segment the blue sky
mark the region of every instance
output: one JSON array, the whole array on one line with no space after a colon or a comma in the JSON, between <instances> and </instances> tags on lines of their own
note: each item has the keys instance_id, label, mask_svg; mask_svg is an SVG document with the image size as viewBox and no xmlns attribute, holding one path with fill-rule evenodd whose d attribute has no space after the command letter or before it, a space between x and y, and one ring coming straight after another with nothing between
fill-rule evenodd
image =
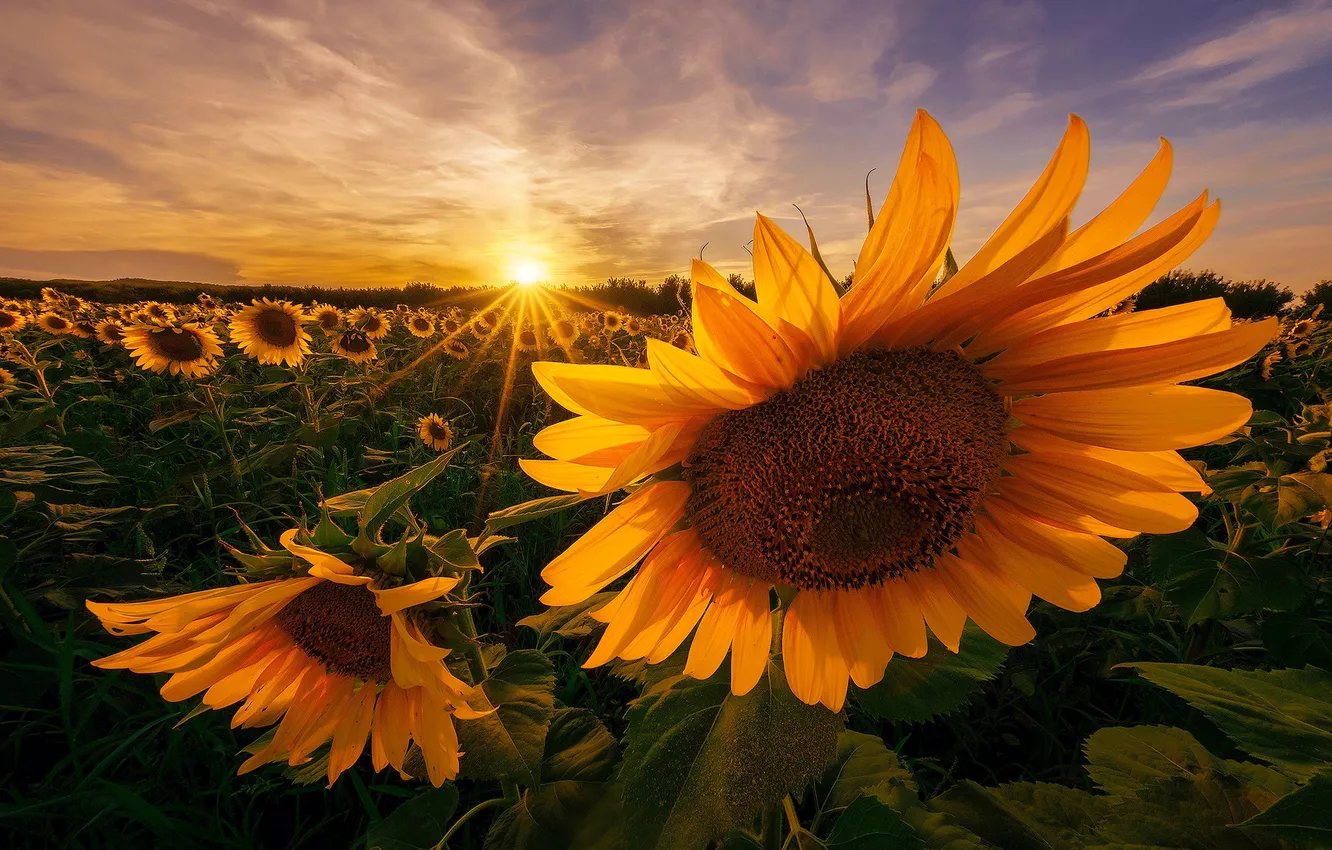
<instances>
[{"instance_id":1,"label":"blue sky","mask_svg":"<svg viewBox=\"0 0 1332 850\"><path fill-rule=\"evenodd\" d=\"M1058 141L1071 110L1087 119L1093 138L1092 170L1073 224L1093 215L1149 161L1162 134L1175 144L1175 173L1158 218L1207 188L1223 199L1222 225L1188 265L1242 279L1266 277L1301 291L1332 272L1332 2L1203 2L1196 0L1093 2L590 2L530 0L380 2L89 0L44 4L0 2L0 274L336 283L499 282L518 261L537 260L560 282L581 283L616 274L655 279L684 270L698 250L725 271L746 271L745 244L757 209L798 231L793 203L805 210L834 271L848 271L864 231L862 181L869 168L876 205L882 199L915 108L930 109L955 142L964 186L954 251L964 260L1024 194Z\"/></svg>"}]
</instances>

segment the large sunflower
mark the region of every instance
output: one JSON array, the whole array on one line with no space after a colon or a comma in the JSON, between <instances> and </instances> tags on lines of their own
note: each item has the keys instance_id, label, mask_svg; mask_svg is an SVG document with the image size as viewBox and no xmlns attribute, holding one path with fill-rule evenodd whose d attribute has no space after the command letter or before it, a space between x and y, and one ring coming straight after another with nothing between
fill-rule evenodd
<instances>
[{"instance_id":1,"label":"large sunflower","mask_svg":"<svg viewBox=\"0 0 1332 850\"><path fill-rule=\"evenodd\" d=\"M0 309L0 334L8 334L15 333L22 329L25 325L27 320L19 311L7 309Z\"/></svg>"},{"instance_id":2,"label":"large sunflower","mask_svg":"<svg viewBox=\"0 0 1332 850\"><path fill-rule=\"evenodd\" d=\"M230 322L229 334L231 341L237 344L244 353L263 364L298 366L309 353L310 334L301 326L308 319L301 307L285 300L273 301L267 298L254 300L250 306L242 308Z\"/></svg>"},{"instance_id":3,"label":"large sunflower","mask_svg":"<svg viewBox=\"0 0 1332 850\"><path fill-rule=\"evenodd\" d=\"M208 590L143 603L85 603L108 630L118 635L158 633L135 647L93 662L96 667L171 674L160 693L173 703L203 693L203 705L216 710L240 703L231 725L251 728L279 723L270 740L239 767L242 774L278 759L295 766L309 761L313 752L331 740L327 773L329 784L359 759L369 736L376 771L392 764L401 774L410 741L420 746L430 780L436 787L458 775L458 743L452 719L480 716L465 702L472 688L451 673L442 661L450 651L433 644L421 627L418 607L441 599L459 583L455 577L434 577L398 584L361 558L349 561L312 546L310 536L294 528L281 536L293 576Z\"/></svg>"},{"instance_id":4,"label":"large sunflower","mask_svg":"<svg viewBox=\"0 0 1332 850\"><path fill-rule=\"evenodd\" d=\"M121 345L124 340L125 328L116 319L106 319L96 324L96 337L102 342L108 345Z\"/></svg>"},{"instance_id":5,"label":"large sunflower","mask_svg":"<svg viewBox=\"0 0 1332 850\"><path fill-rule=\"evenodd\" d=\"M73 323L64 317L52 311L47 311L37 316L36 325L43 330L52 335L69 335L73 333Z\"/></svg>"},{"instance_id":6,"label":"large sunflower","mask_svg":"<svg viewBox=\"0 0 1332 850\"><path fill-rule=\"evenodd\" d=\"M967 264L941 286L935 280L950 239L960 187L953 152L941 128L922 111L913 125L894 183L859 253L852 287L842 298L815 256L761 215L752 243L757 302L744 298L705 262L693 263L693 354L649 338L649 369L537 362L533 373L553 398L577 416L542 430L534 445L556 459L522 463L529 475L559 490L598 496L641 482L609 515L544 569L547 605L576 604L643 564L599 617L609 624L587 665L619 658L661 661L697 626L685 672L708 677L730 651L732 690L742 695L759 680L769 653L772 596L785 611L780 650L792 689L803 701L840 709L850 680L864 688L880 680L893 653L918 657L926 651L926 627L955 652L967 616L1003 643L1022 644L1035 635L1025 615L1032 594L1072 611L1086 610L1101 598L1095 579L1119 575L1126 555L1103 538L1181 531L1193 522L1197 509L1181 493L1206 489L1199 476L1174 450L1221 438L1247 421L1251 405L1241 396L1181 384L1243 362L1273 336L1276 321L1234 325L1222 299L1094 319L1187 257L1211 233L1220 210L1205 195L1134 237L1164 190L1172 157L1168 143L1116 202L1071 234L1066 227L1090 160L1087 128L1076 116L1038 183Z\"/></svg>"},{"instance_id":7,"label":"large sunflower","mask_svg":"<svg viewBox=\"0 0 1332 850\"><path fill-rule=\"evenodd\" d=\"M143 324L123 329L121 343L135 360L138 367L160 373L180 374L191 379L211 372L222 351L217 335L208 327L195 323L186 323L178 326Z\"/></svg>"}]
</instances>

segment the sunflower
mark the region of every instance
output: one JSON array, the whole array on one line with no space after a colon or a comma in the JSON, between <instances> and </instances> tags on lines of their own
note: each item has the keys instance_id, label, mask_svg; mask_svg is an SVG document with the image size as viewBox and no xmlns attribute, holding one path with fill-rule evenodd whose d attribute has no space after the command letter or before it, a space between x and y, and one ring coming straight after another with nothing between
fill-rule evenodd
<instances>
[{"instance_id":1,"label":"sunflower","mask_svg":"<svg viewBox=\"0 0 1332 850\"><path fill-rule=\"evenodd\" d=\"M97 326L96 322L85 318L72 321L69 334L78 338L89 339L96 337Z\"/></svg>"},{"instance_id":2,"label":"sunflower","mask_svg":"<svg viewBox=\"0 0 1332 850\"><path fill-rule=\"evenodd\" d=\"M471 319L473 334L480 340L484 340L497 326L499 322L499 314L493 310L487 310L478 313Z\"/></svg>"},{"instance_id":3,"label":"sunflower","mask_svg":"<svg viewBox=\"0 0 1332 850\"><path fill-rule=\"evenodd\" d=\"M466 360L469 356L469 349L462 341L455 339L451 339L446 343L445 348L447 354L457 360Z\"/></svg>"},{"instance_id":4,"label":"sunflower","mask_svg":"<svg viewBox=\"0 0 1332 850\"><path fill-rule=\"evenodd\" d=\"M459 582L455 577L432 577L401 583L377 569L369 576L356 564L314 546L310 535L294 528L281 536L290 571L286 577L213 589L141 603L85 603L107 630L117 635L157 633L135 647L93 662L99 668L171 674L160 693L173 703L203 693L203 705L215 710L241 703L231 726L258 727L278 724L269 741L238 768L240 775L279 759L293 766L309 762L314 751L330 741L327 774L330 785L359 759L369 737L375 770L391 765L402 773L410 740L415 739L435 787L458 775L459 753L453 719L480 716L465 701L473 689L449 671L442 659L450 653L427 638L420 606L442 600Z\"/></svg>"},{"instance_id":5,"label":"sunflower","mask_svg":"<svg viewBox=\"0 0 1332 850\"><path fill-rule=\"evenodd\" d=\"M445 334L451 336L459 332L461 325L457 319L450 317L446 317L442 322L442 329Z\"/></svg>"},{"instance_id":6,"label":"sunflower","mask_svg":"<svg viewBox=\"0 0 1332 850\"><path fill-rule=\"evenodd\" d=\"M148 321L165 324L171 323L175 318L173 309L158 302L148 302L143 308L142 312Z\"/></svg>"},{"instance_id":7,"label":"sunflower","mask_svg":"<svg viewBox=\"0 0 1332 850\"><path fill-rule=\"evenodd\" d=\"M601 322L603 328L607 333L612 334L623 326L624 322L623 318L619 313L612 311L608 311L603 314Z\"/></svg>"},{"instance_id":8,"label":"sunflower","mask_svg":"<svg viewBox=\"0 0 1332 850\"><path fill-rule=\"evenodd\" d=\"M67 335L73 333L73 323L57 313L48 311L39 315L36 321L37 326L48 333L55 335Z\"/></svg>"},{"instance_id":9,"label":"sunflower","mask_svg":"<svg viewBox=\"0 0 1332 850\"><path fill-rule=\"evenodd\" d=\"M211 329L195 323L187 323L177 326L142 324L123 329L122 343L140 368L159 373L179 374L192 379L211 372L215 365L215 359L222 354L220 342Z\"/></svg>"},{"instance_id":10,"label":"sunflower","mask_svg":"<svg viewBox=\"0 0 1332 850\"><path fill-rule=\"evenodd\" d=\"M123 343L125 329L116 319L105 319L96 325L95 332L96 337L102 342L108 345L119 345Z\"/></svg>"},{"instance_id":11,"label":"sunflower","mask_svg":"<svg viewBox=\"0 0 1332 850\"><path fill-rule=\"evenodd\" d=\"M434 321L428 316L418 313L410 318L407 323L408 328L412 336L423 339L432 336L435 331Z\"/></svg>"},{"instance_id":12,"label":"sunflower","mask_svg":"<svg viewBox=\"0 0 1332 850\"><path fill-rule=\"evenodd\" d=\"M451 425L437 414L432 413L421 418L418 424L418 433L422 441L427 447L439 452L446 451L452 447L454 435Z\"/></svg>"},{"instance_id":13,"label":"sunflower","mask_svg":"<svg viewBox=\"0 0 1332 850\"><path fill-rule=\"evenodd\" d=\"M705 678L731 653L731 689L741 695L758 683L768 658L774 595L785 613L780 646L787 679L801 700L840 710L850 681L865 688L880 680L893 653L920 657L927 649L926 627L955 652L967 616L999 641L1018 646L1035 636L1025 616L1032 594L1071 611L1087 610L1101 598L1095 579L1119 575L1126 555L1106 539L1185 530L1198 512L1182 493L1206 489L1200 477L1175 451L1223 437L1248 421L1250 403L1234 394L1181 384L1244 362L1273 336L1276 320L1234 325L1222 299L1093 319L1181 262L1212 232L1220 209L1205 196L1134 237L1164 189L1171 160L1168 143L1121 197L1080 229L1067 233L1068 218L1086 176L1090 150L1086 127L1076 116L1039 182L964 267L941 285L935 281L949 241L960 187L951 145L933 118L919 112L889 195L859 253L852 287L841 300L816 258L760 214L752 248L758 302L743 297L706 262L692 266L694 355L650 338L650 369L537 362L532 371L551 397L578 415L538 433L534 445L556 460L522 462L531 477L563 491L600 496L649 476L601 522L543 569L549 606L578 603L643 564L599 617L610 624L586 665L622 658L661 661L696 627L685 672Z\"/></svg>"},{"instance_id":14,"label":"sunflower","mask_svg":"<svg viewBox=\"0 0 1332 850\"><path fill-rule=\"evenodd\" d=\"M327 333L337 329L342 321L342 314L337 308L331 305L324 304L316 307L313 312L312 319L321 330Z\"/></svg>"},{"instance_id":15,"label":"sunflower","mask_svg":"<svg viewBox=\"0 0 1332 850\"><path fill-rule=\"evenodd\" d=\"M641 334L643 330L642 322L636 317L631 316L625 319L623 327L626 332L633 336L637 336Z\"/></svg>"},{"instance_id":16,"label":"sunflower","mask_svg":"<svg viewBox=\"0 0 1332 850\"><path fill-rule=\"evenodd\" d=\"M538 346L538 339L536 333L530 328L524 328L519 331L515 337L515 345L521 351L529 352L537 350Z\"/></svg>"},{"instance_id":17,"label":"sunflower","mask_svg":"<svg viewBox=\"0 0 1332 850\"><path fill-rule=\"evenodd\" d=\"M298 366L310 352L310 334L301 326L308 318L299 306L285 300L273 301L266 298L253 300L251 306L243 307L230 322L229 334L231 341L238 345L244 353L263 364Z\"/></svg>"},{"instance_id":18,"label":"sunflower","mask_svg":"<svg viewBox=\"0 0 1332 850\"><path fill-rule=\"evenodd\" d=\"M694 342L688 331L681 330L674 333L669 343L676 348L688 352L694 351Z\"/></svg>"},{"instance_id":19,"label":"sunflower","mask_svg":"<svg viewBox=\"0 0 1332 850\"><path fill-rule=\"evenodd\" d=\"M567 319L561 318L552 323L549 330L552 340L561 346L566 347L576 341L579 335L579 331L576 325Z\"/></svg>"},{"instance_id":20,"label":"sunflower","mask_svg":"<svg viewBox=\"0 0 1332 850\"><path fill-rule=\"evenodd\" d=\"M10 334L15 333L22 329L26 324L27 320L23 315L16 310L5 308L7 309L0 309L0 334Z\"/></svg>"},{"instance_id":21,"label":"sunflower","mask_svg":"<svg viewBox=\"0 0 1332 850\"><path fill-rule=\"evenodd\" d=\"M0 386L13 386L16 382L16 378L13 372L3 367L0 367Z\"/></svg>"},{"instance_id":22,"label":"sunflower","mask_svg":"<svg viewBox=\"0 0 1332 850\"><path fill-rule=\"evenodd\" d=\"M602 344L602 338L598 335L593 334L587 338L587 346L594 348L599 348Z\"/></svg>"},{"instance_id":23,"label":"sunflower","mask_svg":"<svg viewBox=\"0 0 1332 850\"><path fill-rule=\"evenodd\" d=\"M357 308L352 314L350 320L351 326L362 333L371 340L376 340L385 336L390 331L390 324L387 318L382 315L376 310L369 308Z\"/></svg>"},{"instance_id":24,"label":"sunflower","mask_svg":"<svg viewBox=\"0 0 1332 850\"><path fill-rule=\"evenodd\" d=\"M374 360L377 355L377 350L375 344L365 333L355 330L349 330L342 333L331 342L330 347L333 352L355 363L362 363Z\"/></svg>"}]
</instances>

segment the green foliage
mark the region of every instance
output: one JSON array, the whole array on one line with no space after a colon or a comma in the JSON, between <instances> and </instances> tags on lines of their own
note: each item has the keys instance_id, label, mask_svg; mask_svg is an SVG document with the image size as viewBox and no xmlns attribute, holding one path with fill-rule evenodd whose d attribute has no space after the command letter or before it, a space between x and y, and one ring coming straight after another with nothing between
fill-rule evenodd
<instances>
[{"instance_id":1,"label":"green foliage","mask_svg":"<svg viewBox=\"0 0 1332 850\"><path fill-rule=\"evenodd\" d=\"M392 814L371 828L366 837L366 850L429 850L438 846L445 833L448 823L458 806L459 796L457 788L449 783L441 787L429 789L407 801L394 810Z\"/></svg>"},{"instance_id":2,"label":"green foliage","mask_svg":"<svg viewBox=\"0 0 1332 850\"><path fill-rule=\"evenodd\" d=\"M853 692L858 707L872 717L897 722L923 722L957 711L982 684L996 676L1008 655L1008 648L989 636L970 622L963 635L956 655L931 636L927 653L920 660L896 656L888 666L883 680L870 688Z\"/></svg>"},{"instance_id":3,"label":"green foliage","mask_svg":"<svg viewBox=\"0 0 1332 850\"><path fill-rule=\"evenodd\" d=\"M519 650L506 654L481 685L482 694L472 707L482 710L497 708L494 712L473 720L458 720L458 733L462 751L462 770L472 779L488 779L516 782L529 787L537 783L546 751L546 739L554 709L553 695L554 673L552 664L546 656L533 650Z\"/></svg>"},{"instance_id":4,"label":"green foliage","mask_svg":"<svg viewBox=\"0 0 1332 850\"><path fill-rule=\"evenodd\" d=\"M1243 282L1230 281L1209 270L1196 273L1176 269L1144 288L1137 296L1136 309L1141 311L1191 302L1202 299L1219 297L1224 298L1234 317L1240 319L1255 319L1283 314L1294 299L1294 293L1278 284L1264 280Z\"/></svg>"},{"instance_id":5,"label":"green foliage","mask_svg":"<svg viewBox=\"0 0 1332 850\"><path fill-rule=\"evenodd\" d=\"M1265 810L1243 822L1240 826L1247 831L1283 838L1302 846L1317 847L1332 846L1332 774L1324 772L1313 775L1306 785L1277 801Z\"/></svg>"},{"instance_id":6,"label":"green foliage","mask_svg":"<svg viewBox=\"0 0 1332 850\"><path fill-rule=\"evenodd\" d=\"M728 664L707 681L680 676L669 678L643 694L630 708L620 778L623 785L625 842L636 848L701 849L731 830L749 825L762 809L788 793L801 791L835 757L840 718L823 707L803 705L790 691L781 668L773 660L757 686L743 697L731 695Z\"/></svg>"}]
</instances>

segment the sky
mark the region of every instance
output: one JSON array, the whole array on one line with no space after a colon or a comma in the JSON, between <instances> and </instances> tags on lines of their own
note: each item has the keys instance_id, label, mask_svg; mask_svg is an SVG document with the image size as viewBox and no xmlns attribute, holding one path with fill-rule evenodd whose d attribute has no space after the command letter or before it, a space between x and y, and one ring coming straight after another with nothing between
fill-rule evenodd
<instances>
[{"instance_id":1,"label":"sky","mask_svg":"<svg viewBox=\"0 0 1332 850\"><path fill-rule=\"evenodd\" d=\"M756 210L803 235L795 204L806 214L832 271L847 274L866 230L863 180L881 204L916 108L929 109L955 144L963 187L953 251L964 261L1023 196L1059 141L1071 111L1088 121L1093 164L1072 225L1094 216L1151 158L1162 135L1174 144L1176 168L1153 222L1208 189L1223 201L1222 223L1186 266L1240 279L1269 278L1300 292L1332 273L1332 0L1087 0L670 0L237 0L0 0L0 276L157 279L338 285L496 284L535 264L555 284L584 284L615 275L659 281L701 255L724 272L749 273L747 249Z\"/></svg>"}]
</instances>

